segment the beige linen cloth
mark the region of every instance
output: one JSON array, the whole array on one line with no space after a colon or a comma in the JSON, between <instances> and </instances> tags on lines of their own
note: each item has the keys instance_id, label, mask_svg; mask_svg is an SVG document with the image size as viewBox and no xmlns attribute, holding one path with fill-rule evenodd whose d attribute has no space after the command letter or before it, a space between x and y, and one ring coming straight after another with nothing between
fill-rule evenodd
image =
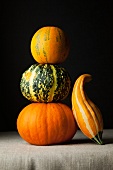
<instances>
[{"instance_id":1,"label":"beige linen cloth","mask_svg":"<svg viewBox=\"0 0 113 170\"><path fill-rule=\"evenodd\" d=\"M12 132L0 132L0 170L113 170L113 129L104 129L103 136L104 145L100 145L96 144L85 136L84 135L79 129L70 143L59 144L61 145L41 146L37 146L28 144L27 142L22 139L16 131Z\"/></svg>"}]
</instances>

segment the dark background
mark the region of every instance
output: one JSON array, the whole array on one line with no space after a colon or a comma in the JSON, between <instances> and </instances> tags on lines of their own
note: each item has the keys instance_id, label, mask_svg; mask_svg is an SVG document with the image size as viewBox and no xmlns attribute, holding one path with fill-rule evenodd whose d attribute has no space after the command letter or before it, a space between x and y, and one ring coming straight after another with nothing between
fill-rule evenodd
<instances>
[{"instance_id":1,"label":"dark background","mask_svg":"<svg viewBox=\"0 0 113 170\"><path fill-rule=\"evenodd\" d=\"M113 27L112 8L111 1L77 1L75 0L73 5L65 2L60 3L53 1L53 4L46 1L45 3L37 1L16 1L5 1L1 3L1 35L0 33L1 41L1 76L0 84L1 90L0 94L1 98L0 125L0 131L9 131L16 130L16 120L19 113L23 107L30 103L29 101L22 96L19 85L21 76L24 71L32 64L35 62L31 55L30 49L30 45L31 39L34 33L43 26L51 25L57 26L64 30L68 35L70 39L71 45L70 52L68 58L62 65L64 67L68 70L72 80L72 87L77 77L84 73L88 73L92 75L92 81L86 85L86 90L89 97L100 109L102 113L104 121L104 128L113 128L113 59ZM71 107L71 91L69 95L63 102L67 104Z\"/></svg>"}]
</instances>

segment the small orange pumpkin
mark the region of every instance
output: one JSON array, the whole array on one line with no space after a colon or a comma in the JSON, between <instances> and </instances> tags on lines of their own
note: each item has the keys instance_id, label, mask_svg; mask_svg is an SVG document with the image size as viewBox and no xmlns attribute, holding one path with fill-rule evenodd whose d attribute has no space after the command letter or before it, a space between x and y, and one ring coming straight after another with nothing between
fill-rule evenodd
<instances>
[{"instance_id":1,"label":"small orange pumpkin","mask_svg":"<svg viewBox=\"0 0 113 170\"><path fill-rule=\"evenodd\" d=\"M46 145L57 144L71 140L72 138L75 134L77 130L77 125L74 118L72 111L66 104L58 103L32 103L23 108L19 115L17 119L17 129L21 137L26 141L31 144L38 145Z\"/></svg>"},{"instance_id":2,"label":"small orange pumpkin","mask_svg":"<svg viewBox=\"0 0 113 170\"><path fill-rule=\"evenodd\" d=\"M65 61L69 53L70 48L70 44L69 39L66 33L61 29L57 27L53 26L45 26L36 31L31 40L31 44L30 49L31 49L31 53L33 57L38 63L43 64L49 63L52 64L56 64L61 63Z\"/></svg>"}]
</instances>

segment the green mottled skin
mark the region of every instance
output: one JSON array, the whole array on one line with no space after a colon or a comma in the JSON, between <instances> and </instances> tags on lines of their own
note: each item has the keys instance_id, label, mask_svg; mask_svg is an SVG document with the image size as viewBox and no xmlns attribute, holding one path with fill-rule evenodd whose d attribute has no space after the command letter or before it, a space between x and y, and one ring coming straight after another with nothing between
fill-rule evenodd
<instances>
[{"instance_id":1,"label":"green mottled skin","mask_svg":"<svg viewBox=\"0 0 113 170\"><path fill-rule=\"evenodd\" d=\"M23 95L25 97L29 100L35 102L54 102L59 101L64 99L68 96L70 89L71 81L68 73L64 68L57 66L59 65L41 64L32 64L22 75L22 76L20 84L20 88ZM52 91L50 90L53 89ZM31 77L32 75L32 79ZM51 96L53 97L50 97Z\"/></svg>"},{"instance_id":2,"label":"green mottled skin","mask_svg":"<svg viewBox=\"0 0 113 170\"><path fill-rule=\"evenodd\" d=\"M53 100L55 101L66 98L66 97L68 93L66 92L69 92L70 84L70 79L68 74L66 70L62 68L56 67L57 73L57 84L58 84L57 88L54 92L54 99Z\"/></svg>"}]
</instances>

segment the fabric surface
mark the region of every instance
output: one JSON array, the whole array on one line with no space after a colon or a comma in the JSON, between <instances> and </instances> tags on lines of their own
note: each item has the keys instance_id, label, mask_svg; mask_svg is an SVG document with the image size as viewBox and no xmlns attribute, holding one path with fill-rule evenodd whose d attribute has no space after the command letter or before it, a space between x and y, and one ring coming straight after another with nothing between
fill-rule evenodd
<instances>
[{"instance_id":1,"label":"fabric surface","mask_svg":"<svg viewBox=\"0 0 113 170\"><path fill-rule=\"evenodd\" d=\"M105 144L104 145L100 145L96 144L85 136L83 134L80 130L78 130L73 139L68 143L58 145L44 146L39 146L31 145L25 141L19 136L18 132L0 132L0 170L113 170L113 129L109 129L107 130L105 129L103 133L103 140Z\"/></svg>"}]
</instances>

